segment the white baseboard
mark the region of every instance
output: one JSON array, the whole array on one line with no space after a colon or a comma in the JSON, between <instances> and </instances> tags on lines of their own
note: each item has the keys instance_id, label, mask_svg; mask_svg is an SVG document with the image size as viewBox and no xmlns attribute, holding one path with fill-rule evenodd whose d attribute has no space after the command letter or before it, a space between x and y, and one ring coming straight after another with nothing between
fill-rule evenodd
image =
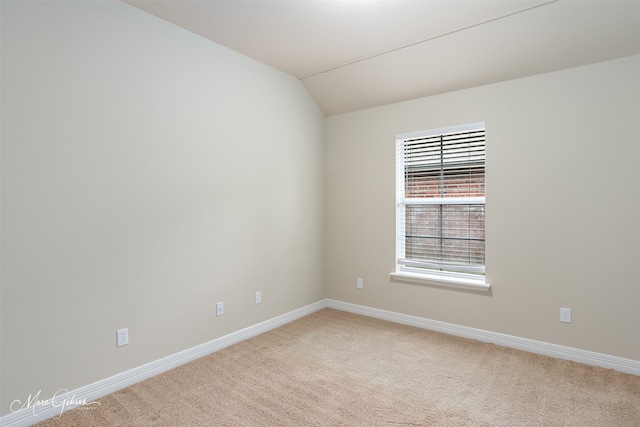
<instances>
[{"instance_id":1,"label":"white baseboard","mask_svg":"<svg viewBox=\"0 0 640 427\"><path fill-rule=\"evenodd\" d=\"M497 333L428 319L334 300L326 299L295 310L197 346L77 389L68 392L59 398L75 401L93 402L100 398L136 383L263 333L325 308L330 308L434 331L509 347L534 353L601 367L640 376L640 361L632 360L579 349ZM27 427L51 417L55 417L61 414L61 407L49 404L25 408L10 414L0 417L0 427ZM79 404L66 404L64 409L68 411Z\"/></svg>"},{"instance_id":2,"label":"white baseboard","mask_svg":"<svg viewBox=\"0 0 640 427\"><path fill-rule=\"evenodd\" d=\"M263 333L325 308L328 300L322 300L276 317L197 346L149 363L83 387L67 392L63 395L56 396L55 402L43 405L33 405L4 416L0 417L0 426L7 427L27 427L51 417L58 417L63 409L68 410L80 405L84 402L95 402L100 398L134 384L227 347ZM51 399L51 397L40 396L40 400ZM70 403L62 404L65 399Z\"/></svg>"},{"instance_id":3,"label":"white baseboard","mask_svg":"<svg viewBox=\"0 0 640 427\"><path fill-rule=\"evenodd\" d=\"M613 356L539 341L447 323L409 315L328 299L326 307L407 325L490 343L534 353L610 369L640 376L640 361Z\"/></svg>"}]
</instances>

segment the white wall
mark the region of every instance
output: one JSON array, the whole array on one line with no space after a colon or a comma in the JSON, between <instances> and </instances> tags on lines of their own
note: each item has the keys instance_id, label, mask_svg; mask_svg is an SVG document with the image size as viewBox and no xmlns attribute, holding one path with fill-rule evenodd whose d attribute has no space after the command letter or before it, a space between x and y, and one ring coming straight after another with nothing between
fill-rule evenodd
<instances>
[{"instance_id":1,"label":"white wall","mask_svg":"<svg viewBox=\"0 0 640 427\"><path fill-rule=\"evenodd\" d=\"M119 2L2 2L2 163L1 414L9 413L9 402L41 391L43 400L62 388L71 390L205 342L324 298L322 262L322 149L324 117L298 80ZM115 330L129 327L130 345L116 349ZM215 302L225 301L226 315L215 317ZM254 291L262 290L263 304L254 305Z\"/></svg>"},{"instance_id":2,"label":"white wall","mask_svg":"<svg viewBox=\"0 0 640 427\"><path fill-rule=\"evenodd\" d=\"M640 361L640 285L640 130L640 55L569 70L490 85L327 118L326 177L326 276L329 298L422 317L631 359ZM487 148L486 271L493 290L488 294L393 282L388 279L395 266L394 148L395 134L482 121L486 122ZM573 308L573 324L559 323L559 307ZM356 289L356 277L364 278L364 289Z\"/></svg>"}]
</instances>

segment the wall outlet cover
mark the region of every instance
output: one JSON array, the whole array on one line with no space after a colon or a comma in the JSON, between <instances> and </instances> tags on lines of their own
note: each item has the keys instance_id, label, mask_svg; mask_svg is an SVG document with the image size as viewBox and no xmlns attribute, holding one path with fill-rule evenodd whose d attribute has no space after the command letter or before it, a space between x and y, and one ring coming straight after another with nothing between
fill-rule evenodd
<instances>
[{"instance_id":1,"label":"wall outlet cover","mask_svg":"<svg viewBox=\"0 0 640 427\"><path fill-rule=\"evenodd\" d=\"M571 323L571 309L569 308L561 308L560 311L560 321L564 323Z\"/></svg>"},{"instance_id":2,"label":"wall outlet cover","mask_svg":"<svg viewBox=\"0 0 640 427\"><path fill-rule=\"evenodd\" d=\"M128 328L124 328L116 331L117 342L117 346L120 347L128 344Z\"/></svg>"}]
</instances>

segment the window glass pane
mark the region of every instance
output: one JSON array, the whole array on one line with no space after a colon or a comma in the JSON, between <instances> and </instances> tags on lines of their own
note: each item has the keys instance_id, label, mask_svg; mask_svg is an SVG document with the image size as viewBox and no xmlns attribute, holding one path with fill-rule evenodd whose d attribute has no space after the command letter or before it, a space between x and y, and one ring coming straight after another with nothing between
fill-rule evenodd
<instances>
[{"instance_id":1,"label":"window glass pane","mask_svg":"<svg viewBox=\"0 0 640 427\"><path fill-rule=\"evenodd\" d=\"M440 221L440 205L410 205L406 207L406 216L405 229L406 233L405 250L405 254L406 258L422 260L431 260L435 254L439 254L439 237L441 232Z\"/></svg>"},{"instance_id":2,"label":"window glass pane","mask_svg":"<svg viewBox=\"0 0 640 427\"><path fill-rule=\"evenodd\" d=\"M458 264L484 265L484 205L410 205L406 207L405 238L405 258L416 260Z\"/></svg>"},{"instance_id":3,"label":"window glass pane","mask_svg":"<svg viewBox=\"0 0 640 427\"><path fill-rule=\"evenodd\" d=\"M447 262L476 265L484 265L484 205L443 205L443 220L442 233L444 250L443 250L442 261Z\"/></svg>"}]
</instances>

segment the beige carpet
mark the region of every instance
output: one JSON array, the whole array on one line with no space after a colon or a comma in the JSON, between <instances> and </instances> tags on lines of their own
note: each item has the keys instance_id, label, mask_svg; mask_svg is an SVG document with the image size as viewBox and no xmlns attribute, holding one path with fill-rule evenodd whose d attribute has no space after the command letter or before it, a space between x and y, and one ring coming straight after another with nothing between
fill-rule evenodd
<instances>
[{"instance_id":1,"label":"beige carpet","mask_svg":"<svg viewBox=\"0 0 640 427\"><path fill-rule=\"evenodd\" d=\"M78 409L65 413L57 420L46 420L40 427L67 426L430 426L640 426L640 377L432 332L329 309L325 309L276 329L102 398L99 407Z\"/></svg>"}]
</instances>

